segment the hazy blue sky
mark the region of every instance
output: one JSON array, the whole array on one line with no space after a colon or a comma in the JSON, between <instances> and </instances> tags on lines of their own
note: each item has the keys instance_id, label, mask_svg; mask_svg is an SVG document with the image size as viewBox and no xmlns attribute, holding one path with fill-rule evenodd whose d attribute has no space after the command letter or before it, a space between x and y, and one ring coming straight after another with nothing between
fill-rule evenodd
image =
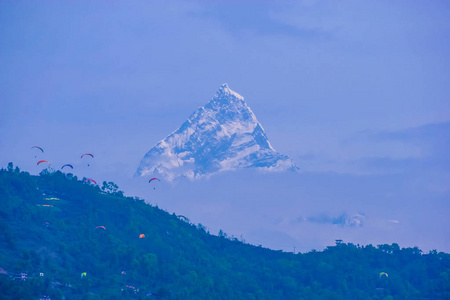
<instances>
[{"instance_id":1,"label":"hazy blue sky","mask_svg":"<svg viewBox=\"0 0 450 300\"><path fill-rule=\"evenodd\" d=\"M331 245L334 238L344 237L354 243L402 242L401 246L411 246L450 251L450 204L450 38L450 3L445 1L245 1L167 1L9 1L0 1L0 97L2 106L0 122L0 167L11 161L34 174L39 173L31 146L38 145L45 149L44 157L57 166L66 163L75 163L78 175L116 181L128 193L140 192L167 210L182 214L215 230L220 228L255 243L286 249L292 245L303 250ZM147 194L140 181L132 178L140 160L151 147L181 125L196 108L205 104L224 81L244 97L265 129L269 139L276 150L291 156L302 170L301 175L274 178L239 175L239 182L227 177L178 186L165 185L154 194ZM310 220L331 220L342 213L363 213L368 218L364 227L351 229ZM80 154L94 152L95 160L90 169L80 162ZM223 195L210 199L210 193L218 186L227 187ZM229 200L238 195L250 199L247 206ZM191 193L191 199L179 197Z\"/></svg>"}]
</instances>

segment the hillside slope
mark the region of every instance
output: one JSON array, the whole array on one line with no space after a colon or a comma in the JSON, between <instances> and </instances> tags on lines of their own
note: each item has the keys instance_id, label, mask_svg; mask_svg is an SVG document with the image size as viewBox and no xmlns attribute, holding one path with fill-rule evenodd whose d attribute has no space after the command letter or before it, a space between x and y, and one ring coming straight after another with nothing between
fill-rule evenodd
<instances>
[{"instance_id":1,"label":"hillside slope","mask_svg":"<svg viewBox=\"0 0 450 300\"><path fill-rule=\"evenodd\" d=\"M103 183L103 189L68 174L43 172L39 177L14 169L11 163L7 170L0 170L0 289L3 299L37 299L44 294L54 299L110 299L377 299L444 299L450 295L450 258L449 254L432 252L425 255L417 248L400 249L397 244L361 247L344 243L328 248L324 251L301 254L285 253L245 244L222 233L218 236L210 235L202 225L193 225L183 216L171 215L136 198L124 197L113 183ZM26 280L19 280L20 273L26 273Z\"/></svg>"}]
</instances>

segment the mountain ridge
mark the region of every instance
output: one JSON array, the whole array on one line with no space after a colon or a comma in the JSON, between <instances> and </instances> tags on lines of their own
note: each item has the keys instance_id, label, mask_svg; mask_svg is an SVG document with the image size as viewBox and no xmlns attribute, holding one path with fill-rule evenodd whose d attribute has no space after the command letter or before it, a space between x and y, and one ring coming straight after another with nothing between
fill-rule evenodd
<instances>
[{"instance_id":1,"label":"mountain ridge","mask_svg":"<svg viewBox=\"0 0 450 300\"><path fill-rule=\"evenodd\" d=\"M37 177L13 167L12 162L7 170L0 169L0 227L0 287L2 299L47 299L86 299L334 299L449 299L450 254L433 251L425 255L419 248L400 248L398 244L371 246L360 246L338 240L335 245L320 251L297 253L277 251L244 243L220 231L218 236L209 234L205 225L191 223L186 217L169 213L136 197L125 197L115 184L104 182L102 188L72 174L45 170Z\"/></svg>"},{"instance_id":2,"label":"mountain ridge","mask_svg":"<svg viewBox=\"0 0 450 300\"><path fill-rule=\"evenodd\" d=\"M194 179L215 174L224 171L230 171L245 168L256 168L260 170L280 172L289 171L298 171L299 169L291 158L278 152L272 147L262 126L242 96L229 88L228 84L224 83L219 89L214 97L205 105L199 108L176 130L149 150L141 161L135 176L157 175L172 180L182 177Z\"/></svg>"}]
</instances>

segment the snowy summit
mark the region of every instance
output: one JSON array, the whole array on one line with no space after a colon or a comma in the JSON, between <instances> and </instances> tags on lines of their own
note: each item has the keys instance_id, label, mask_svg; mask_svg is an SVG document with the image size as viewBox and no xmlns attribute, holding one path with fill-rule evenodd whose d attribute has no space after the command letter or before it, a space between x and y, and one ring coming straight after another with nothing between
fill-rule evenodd
<instances>
[{"instance_id":1,"label":"snowy summit","mask_svg":"<svg viewBox=\"0 0 450 300\"><path fill-rule=\"evenodd\" d=\"M289 170L294 171L299 170L292 159L275 151L268 140L263 128L241 95L231 90L227 84L223 84L212 99L203 107L198 109L175 131L166 138L155 145L142 159L135 176L159 176L171 181L180 177L194 179L224 171L235 170L245 168L256 168L260 170L281 172Z\"/></svg>"}]
</instances>

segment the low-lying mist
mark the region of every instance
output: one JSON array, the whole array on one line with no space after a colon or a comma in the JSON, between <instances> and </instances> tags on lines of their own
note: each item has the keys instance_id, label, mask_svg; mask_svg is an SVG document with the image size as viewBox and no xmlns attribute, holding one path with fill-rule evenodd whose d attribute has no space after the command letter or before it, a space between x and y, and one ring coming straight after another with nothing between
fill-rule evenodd
<instances>
[{"instance_id":1,"label":"low-lying mist","mask_svg":"<svg viewBox=\"0 0 450 300\"><path fill-rule=\"evenodd\" d=\"M194 224L202 224L213 234L218 234L220 229L229 236L255 245L287 251L299 251L304 252L333 245L337 239L356 244L377 244L397 243L404 247L418 247L424 250L437 249L441 251L450 251L449 244L445 237L445 231L439 228L449 228L449 222L440 206L445 208L444 197L433 196L434 206L427 202L428 194L426 187L407 189L399 188L412 183L416 179L412 176L386 175L355 175L331 173L261 173L256 171L244 170L237 172L226 172L194 181L186 180L179 180L175 182L156 182L148 183L148 178L129 178L124 181L126 194L143 198L149 203L172 213L186 217Z\"/></svg>"}]
</instances>

